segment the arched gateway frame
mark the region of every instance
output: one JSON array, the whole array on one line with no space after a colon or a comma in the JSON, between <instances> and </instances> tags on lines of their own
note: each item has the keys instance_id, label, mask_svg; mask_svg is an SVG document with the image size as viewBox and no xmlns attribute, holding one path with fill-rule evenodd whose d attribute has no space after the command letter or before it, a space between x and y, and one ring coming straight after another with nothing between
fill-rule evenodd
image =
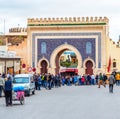
<instances>
[{"instance_id":1,"label":"arched gateway frame","mask_svg":"<svg viewBox=\"0 0 120 119\"><path fill-rule=\"evenodd\" d=\"M43 58L39 60L38 65L38 72L43 73L48 73L49 63L49 61L45 58L43 56Z\"/></svg>"},{"instance_id":2,"label":"arched gateway frame","mask_svg":"<svg viewBox=\"0 0 120 119\"><path fill-rule=\"evenodd\" d=\"M50 72L54 74L56 74L56 67L57 69L56 64L56 60L57 56L61 51L70 50L75 52L76 56L76 57L78 60L78 64L77 69L78 67L78 73L82 72L80 71L82 64L82 58L80 52L73 46L68 44L64 44L59 46L52 52L50 59L50 65L51 69Z\"/></svg>"},{"instance_id":3,"label":"arched gateway frame","mask_svg":"<svg viewBox=\"0 0 120 119\"><path fill-rule=\"evenodd\" d=\"M83 67L85 71L85 74L91 74L89 75L96 73L94 72L95 66L95 62L89 57L85 59L83 63Z\"/></svg>"}]
</instances>

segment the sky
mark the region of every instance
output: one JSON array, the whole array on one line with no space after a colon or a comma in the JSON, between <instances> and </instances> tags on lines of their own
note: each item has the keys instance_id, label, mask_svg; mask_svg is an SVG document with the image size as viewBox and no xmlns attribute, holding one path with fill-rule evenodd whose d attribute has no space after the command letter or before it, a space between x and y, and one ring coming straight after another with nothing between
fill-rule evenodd
<instances>
[{"instance_id":1,"label":"sky","mask_svg":"<svg viewBox=\"0 0 120 119\"><path fill-rule=\"evenodd\" d=\"M88 17L104 17L106 16L109 20L109 35L112 40L116 42L119 40L120 30L120 4L119 0L113 1L115 0L58 0L60 1L56 0L0 0L0 34L4 33L5 31L5 34L8 33L8 32L10 28L18 27L27 27L27 19L30 18L41 18L56 17L54 18L61 17Z\"/></svg>"}]
</instances>

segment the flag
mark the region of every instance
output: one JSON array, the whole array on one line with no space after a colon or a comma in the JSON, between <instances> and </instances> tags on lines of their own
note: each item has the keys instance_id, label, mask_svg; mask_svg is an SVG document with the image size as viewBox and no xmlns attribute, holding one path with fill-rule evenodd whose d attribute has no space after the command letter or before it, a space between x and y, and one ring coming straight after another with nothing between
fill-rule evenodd
<instances>
[{"instance_id":1,"label":"flag","mask_svg":"<svg viewBox=\"0 0 120 119\"><path fill-rule=\"evenodd\" d=\"M107 71L110 72L111 64L111 57L109 57L108 68L107 66Z\"/></svg>"}]
</instances>

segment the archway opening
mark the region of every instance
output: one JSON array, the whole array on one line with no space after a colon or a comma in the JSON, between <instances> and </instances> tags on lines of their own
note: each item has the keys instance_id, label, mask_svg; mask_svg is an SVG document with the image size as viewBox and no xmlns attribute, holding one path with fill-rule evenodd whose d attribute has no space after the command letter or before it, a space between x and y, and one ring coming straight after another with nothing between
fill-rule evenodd
<instances>
[{"instance_id":1,"label":"archway opening","mask_svg":"<svg viewBox=\"0 0 120 119\"><path fill-rule=\"evenodd\" d=\"M86 70L85 73L88 74L92 75L93 73L93 63L89 60L88 60L85 65L86 66Z\"/></svg>"},{"instance_id":2,"label":"archway opening","mask_svg":"<svg viewBox=\"0 0 120 119\"><path fill-rule=\"evenodd\" d=\"M78 65L78 60L74 51L67 49L63 49L65 50L61 50L56 56L56 61L55 59L56 63L56 74L61 73L63 75L76 75L74 74L78 73L77 67Z\"/></svg>"},{"instance_id":3,"label":"archway opening","mask_svg":"<svg viewBox=\"0 0 120 119\"><path fill-rule=\"evenodd\" d=\"M40 69L42 74L45 73L43 74L48 73L47 67L48 65L46 61L44 60L42 60L41 63L41 69Z\"/></svg>"},{"instance_id":4,"label":"archway opening","mask_svg":"<svg viewBox=\"0 0 120 119\"><path fill-rule=\"evenodd\" d=\"M59 66L60 62L60 57L63 52L67 50L70 50L75 52L76 56L76 57L78 60L78 64L77 68L78 70L78 74L82 73L81 72L80 70L82 65L82 58L80 52L79 53L78 49L75 49L77 48L73 46L66 43L65 44L58 46L52 53L50 58L50 62L51 72L54 74L58 74L59 73L60 65Z\"/></svg>"}]
</instances>

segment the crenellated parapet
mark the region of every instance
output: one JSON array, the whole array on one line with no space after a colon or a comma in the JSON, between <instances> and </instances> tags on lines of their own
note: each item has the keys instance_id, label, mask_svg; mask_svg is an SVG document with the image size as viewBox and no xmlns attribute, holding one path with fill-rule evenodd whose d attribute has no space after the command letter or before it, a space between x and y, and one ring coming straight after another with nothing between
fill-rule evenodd
<instances>
[{"instance_id":1,"label":"crenellated parapet","mask_svg":"<svg viewBox=\"0 0 120 119\"><path fill-rule=\"evenodd\" d=\"M27 28L23 28L18 27L14 28L9 29L9 33L18 33L27 32Z\"/></svg>"},{"instance_id":2,"label":"crenellated parapet","mask_svg":"<svg viewBox=\"0 0 120 119\"><path fill-rule=\"evenodd\" d=\"M112 45L116 47L116 48L120 48L120 40L117 41L119 42L116 42L111 39L108 40L112 43Z\"/></svg>"},{"instance_id":3,"label":"crenellated parapet","mask_svg":"<svg viewBox=\"0 0 120 119\"><path fill-rule=\"evenodd\" d=\"M117 47L118 45L120 48L120 38L117 43Z\"/></svg>"},{"instance_id":4,"label":"crenellated parapet","mask_svg":"<svg viewBox=\"0 0 120 119\"><path fill-rule=\"evenodd\" d=\"M101 23L108 24L109 23L109 19L106 17L68 17L70 18L66 17L64 18L35 18L37 19L33 18L28 18L27 22L29 27L29 25L33 25L33 26L37 24L39 25L42 24L84 24L89 23L87 24L92 24L96 23L97 24Z\"/></svg>"}]
</instances>

